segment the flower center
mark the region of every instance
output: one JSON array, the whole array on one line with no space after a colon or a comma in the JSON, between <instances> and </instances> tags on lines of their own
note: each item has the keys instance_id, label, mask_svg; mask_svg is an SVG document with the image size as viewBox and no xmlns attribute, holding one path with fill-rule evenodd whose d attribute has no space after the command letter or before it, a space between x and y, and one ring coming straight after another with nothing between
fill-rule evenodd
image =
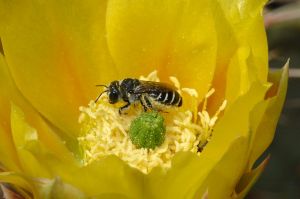
<instances>
[{"instance_id":1,"label":"flower center","mask_svg":"<svg viewBox=\"0 0 300 199\"><path fill-rule=\"evenodd\" d=\"M87 165L105 156L114 155L118 157L132 167L139 169L143 173L147 174L155 167L159 166L166 169L171 168L171 160L177 152L184 151L189 151L199 155L212 137L212 132L219 115L226 108L226 99L214 115L211 117L207 111L207 101L214 92L212 88L206 95L203 101L202 109L198 111L198 94L195 89L187 88L180 88L180 84L176 77L170 77L170 80L181 94L185 93L183 100L183 104L186 101L191 102L193 110L188 110L184 107L180 108L173 107L161 113L164 118L166 129L164 142L159 146L152 149L138 147L132 143L129 134L130 126L133 120L139 116L143 111L143 107L139 105L132 106L126 115L120 115L118 111L118 107L110 104L107 95L102 95L98 102L91 101L87 107L80 107L79 123L81 124L81 135L78 139L81 146L84 152L84 164ZM140 77L140 80L154 81L159 82L156 70L145 77Z\"/></svg>"}]
</instances>

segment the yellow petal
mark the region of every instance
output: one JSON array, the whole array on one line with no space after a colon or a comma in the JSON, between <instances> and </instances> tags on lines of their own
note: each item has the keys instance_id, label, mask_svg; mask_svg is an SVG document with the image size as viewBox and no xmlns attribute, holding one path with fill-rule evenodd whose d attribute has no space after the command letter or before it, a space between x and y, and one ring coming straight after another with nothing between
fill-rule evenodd
<instances>
[{"instance_id":1,"label":"yellow petal","mask_svg":"<svg viewBox=\"0 0 300 199\"><path fill-rule=\"evenodd\" d=\"M72 164L65 164L58 160L54 158L49 158L36 154L37 158L50 168L55 175L60 177L64 183L67 183L82 191L86 195L91 197L104 195L102 196L118 195L129 198L143 198L143 174L136 170L130 167L125 163L119 159L114 156L106 157L100 161L96 161L91 164L87 166L80 166Z\"/></svg>"},{"instance_id":2,"label":"yellow petal","mask_svg":"<svg viewBox=\"0 0 300 199\"><path fill-rule=\"evenodd\" d=\"M65 132L75 135L79 131L77 119L79 106L86 103L91 99L96 97L99 91L94 85L101 83L105 83L116 78L116 72L107 50L105 34L105 25L106 1L101 1L91 0L89 1L72 1L72 5L67 1L48 1L44 2L36 1L21 2L11 1L1 1L0 5L1 9L0 33L5 55L15 81L19 89L35 108L56 126Z\"/></svg>"},{"instance_id":3,"label":"yellow petal","mask_svg":"<svg viewBox=\"0 0 300 199\"><path fill-rule=\"evenodd\" d=\"M213 112L215 110L220 106L224 98L228 100L230 105L232 99L234 100L241 92L244 93L248 90L240 90L243 89L248 89L252 80L258 79L262 82L266 82L268 69L268 54L266 36L263 22L262 11L265 1L252 1L236 0L232 1L228 0L221 0L216 8L216 27L218 35L218 41L217 64L212 86L217 91L212 97L209 104ZM243 76L233 76L239 74Z\"/></svg>"},{"instance_id":4,"label":"yellow petal","mask_svg":"<svg viewBox=\"0 0 300 199\"><path fill-rule=\"evenodd\" d=\"M259 124L251 139L252 144L250 153L250 157L248 168L251 169L254 163L263 152L270 144L273 139L276 127L285 98L287 89L288 77L288 68L289 64L288 61L281 71L278 71L273 73L271 72L269 76L269 81L276 85L270 90L275 92L275 96L270 98L265 101L265 105L266 109L263 115L262 120ZM257 111L252 113L256 116L258 111L263 109L257 109Z\"/></svg>"},{"instance_id":5,"label":"yellow petal","mask_svg":"<svg viewBox=\"0 0 300 199\"><path fill-rule=\"evenodd\" d=\"M205 94L210 85L215 66L216 50L217 46L216 39L216 34L214 24L214 15L213 10L215 6L215 2L206 0L202 1L193 0L188 2L175 0L133 1L111 0L108 5L107 16L107 33L109 49L118 69L124 77L129 76L138 76L142 74L146 74L158 68L159 76L163 76L163 81L167 81L167 77L174 75L177 76L183 87L197 88L200 97Z\"/></svg>"},{"instance_id":6,"label":"yellow petal","mask_svg":"<svg viewBox=\"0 0 300 199\"><path fill-rule=\"evenodd\" d=\"M51 198L60 199L69 199L73 198L80 199L87 199L92 197L94 199L128 199L130 198L125 195L114 193L107 193L95 195L93 195L89 197L83 193L78 189L64 182L59 178L56 178L53 180L42 178L43 179L38 179L34 180L35 184L38 188L39 196L39 198L48 199L53 199Z\"/></svg>"},{"instance_id":7,"label":"yellow petal","mask_svg":"<svg viewBox=\"0 0 300 199\"><path fill-rule=\"evenodd\" d=\"M238 46L249 46L250 51L253 55L255 61L252 69L257 71L257 74L260 80L262 81L266 80L268 72L268 55L266 35L263 20L262 13L263 7L267 0L250 1L240 0L233 0L235 1L227 0L218 0L219 3L224 13L225 17L232 27L234 37L235 37ZM248 31L250 30L256 30L254 31Z\"/></svg>"},{"instance_id":8,"label":"yellow petal","mask_svg":"<svg viewBox=\"0 0 300 199\"><path fill-rule=\"evenodd\" d=\"M10 76L9 72L4 59L2 55L0 55L0 85L1 91L0 106L1 110L0 115L0 154L0 162L4 165L6 169L16 171L20 170L20 165L13 140L12 140L10 116L11 112L11 101L12 101L19 106L21 106L25 113L27 122L36 128L40 139L45 145L48 148L59 157L67 161L74 161L74 158L69 151L65 145L61 140L56 133L58 133L64 138L69 149L75 152L78 150L77 146L74 144L74 140L59 132L54 132L52 128L45 122L43 118L39 115L19 92L16 87Z\"/></svg>"},{"instance_id":9,"label":"yellow petal","mask_svg":"<svg viewBox=\"0 0 300 199\"><path fill-rule=\"evenodd\" d=\"M52 168L47 165L45 159L56 159L56 161L66 165L76 164L75 158L73 156L63 144L61 140L50 129L42 125L46 125L41 121L35 121L41 131L42 132L38 132L37 130L27 123L24 113L16 105L12 104L11 117L11 123L12 133L13 139L21 165L23 172L27 173L29 176L42 177L47 177L56 176Z\"/></svg>"},{"instance_id":10,"label":"yellow petal","mask_svg":"<svg viewBox=\"0 0 300 199\"><path fill-rule=\"evenodd\" d=\"M172 161L172 165L171 169L165 172L158 168L154 169L149 175L145 177L146 194L149 198L158 199L162 198L167 199L190 199L194 198L195 190L201 185L208 174L216 163L216 161L212 159L201 156L199 157L193 153L189 152L181 152L176 154Z\"/></svg>"},{"instance_id":11,"label":"yellow petal","mask_svg":"<svg viewBox=\"0 0 300 199\"><path fill-rule=\"evenodd\" d=\"M9 131L8 131L4 129L0 126L0 149L0 160L1 164L5 167L5 169L11 170L18 171L20 170L20 166L17 154L10 134Z\"/></svg>"},{"instance_id":12,"label":"yellow petal","mask_svg":"<svg viewBox=\"0 0 300 199\"><path fill-rule=\"evenodd\" d=\"M37 130L30 126L25 120L24 113L13 103L11 116L13 137L21 164L23 170L28 176L35 177L51 178L55 176L59 176L65 182L79 189L89 196L97 196L110 197L118 195L130 198L141 198L142 182L142 174L138 171L130 167L120 160L115 157L108 157L98 162L96 162L84 168L74 161L68 160L71 158L63 154L56 154L62 152L48 146ZM69 191L68 185L65 190L67 195ZM55 142L58 140L53 140L51 141ZM50 133L46 131L45 133Z\"/></svg>"},{"instance_id":13,"label":"yellow petal","mask_svg":"<svg viewBox=\"0 0 300 199\"><path fill-rule=\"evenodd\" d=\"M165 174L156 170L152 171L149 175L146 186L149 188L150 198L195 198L195 195L201 197L208 188L209 198L222 198L222 196L230 196L234 189L247 163L248 144L249 130L249 122L250 112L257 103L263 100L268 87L257 82L251 86L247 93L239 98L236 102L232 104L220 119L215 127L212 139L205 148L199 158L194 154L184 153L180 153L176 155L172 163L172 168ZM214 186L219 183L221 186Z\"/></svg>"},{"instance_id":14,"label":"yellow petal","mask_svg":"<svg viewBox=\"0 0 300 199\"><path fill-rule=\"evenodd\" d=\"M143 182L143 174L136 170L130 167L125 163L119 159L113 156L110 157L107 157L102 160L98 162L95 162L85 167L80 168L68 173L68 176L65 176L65 181L71 183L71 181L74 186L78 187L90 196L105 195L120 195L124 197L131 198L143 198L143 191L144 187Z\"/></svg>"},{"instance_id":15,"label":"yellow petal","mask_svg":"<svg viewBox=\"0 0 300 199\"><path fill-rule=\"evenodd\" d=\"M250 114L256 104L263 100L268 87L256 82L251 87L247 93L240 97L225 111L224 115L217 124L215 128L212 140L206 147L203 154L207 158L219 160L212 170L202 186L198 191L197 195L203 195L204 191L208 189L209 198L223 198L230 197L234 189L248 162L248 150L249 144L248 140L250 136L249 122ZM240 139L236 141L235 147L231 147L232 141L238 138ZM223 155L223 151L228 148L228 153ZM215 184L219 184L219 186L215 186Z\"/></svg>"},{"instance_id":16,"label":"yellow petal","mask_svg":"<svg viewBox=\"0 0 300 199\"><path fill-rule=\"evenodd\" d=\"M73 199L71 198L80 199L87 199L87 198L81 191L70 185L62 182L60 178L55 178L54 180L44 179L38 179L34 182L37 182L35 183L38 188L39 194L39 198L48 199L54 199L52 198L59 199Z\"/></svg>"},{"instance_id":17,"label":"yellow petal","mask_svg":"<svg viewBox=\"0 0 300 199\"><path fill-rule=\"evenodd\" d=\"M238 97L248 91L248 90L251 85L251 83L248 77L251 71L246 61L249 56L249 48L245 47L240 47L236 52L231 61L228 67L227 79L226 88L226 95L225 99L229 101L229 103L233 103Z\"/></svg>"},{"instance_id":18,"label":"yellow petal","mask_svg":"<svg viewBox=\"0 0 300 199\"><path fill-rule=\"evenodd\" d=\"M258 178L264 170L269 160L270 156L268 156L261 164L254 169L244 174L241 179L237 185L236 189L235 187L235 192L236 198L240 199L244 198Z\"/></svg>"},{"instance_id":19,"label":"yellow petal","mask_svg":"<svg viewBox=\"0 0 300 199\"><path fill-rule=\"evenodd\" d=\"M253 132L254 128L253 127L258 125L261 119L265 120L265 115L259 114L258 110L263 112L265 110L262 104L267 90L269 86L255 83L252 86L245 96L241 99L238 97L236 102L231 105L218 125L225 124L230 126L224 127L223 125L221 131L226 132L223 137L216 135L218 126L216 128L213 139L206 149L207 150L211 147L213 143L218 145L218 150L211 154L214 156L222 149L222 145L228 143L228 140L233 139L234 137L243 135L247 137L248 140L253 139L253 136L265 143L265 142L270 143L272 136L269 140L264 138L274 134L274 127L271 134L266 135L262 133ZM248 166L249 149L255 151L257 146L260 151L259 156L266 148L266 146L262 147L257 145L255 140L254 142L248 141L238 147L223 158L213 170L205 181L207 185L201 187L198 191L199 196L204 193L204 191L208 189L209 198L214 198L231 197L234 192L235 187L243 173L245 168ZM276 104L280 110L285 95L282 89L278 89L278 94L280 91L281 101L281 105ZM232 126L228 119L228 121L222 120L226 117L230 117L232 114L231 120L235 122ZM248 189L253 183L249 178L249 183L245 189ZM276 113L273 112L274 116L272 117L278 117L280 112ZM282 87L286 88L286 81ZM253 162L251 162L250 169L252 168ZM258 176L256 176L251 180L255 180ZM217 182L219 186L214 186Z\"/></svg>"},{"instance_id":20,"label":"yellow petal","mask_svg":"<svg viewBox=\"0 0 300 199\"><path fill-rule=\"evenodd\" d=\"M218 183L226 184L227 181L226 176L222 175L222 173L215 171L218 170L218 162L223 160L223 157L232 157L230 160L235 161L242 158L240 156L243 152L243 150L235 150L245 144L246 138L240 137L235 140L229 143L229 149L222 149L222 151L214 157L207 156L204 152L203 156L198 157L194 154L188 153L184 153L176 155L171 170L167 174L155 175L155 173L150 173L150 178L152 178L149 184L145 184L150 188L148 193L150 197L148 198L153 198L157 199L162 198L169 198L186 199L201 198L200 196L204 195L208 188L208 192L209 198L215 198L216 193L211 195L211 192L217 192L218 195L222 189L224 196L227 192L223 191L230 185L217 188L215 188L216 181L213 187L208 187L207 184L211 178L208 178L213 174L211 173L219 174ZM239 167L239 165L236 165L235 168Z\"/></svg>"},{"instance_id":21,"label":"yellow petal","mask_svg":"<svg viewBox=\"0 0 300 199\"><path fill-rule=\"evenodd\" d=\"M10 100L13 90L12 91L13 85L13 84L10 78L9 77L9 73L4 59L2 55L0 53L0 88L1 92L0 103L0 144L0 161L6 169L11 169L16 171L20 170L20 166L11 133L10 120Z\"/></svg>"},{"instance_id":22,"label":"yellow petal","mask_svg":"<svg viewBox=\"0 0 300 199\"><path fill-rule=\"evenodd\" d=\"M31 176L35 176L50 177L50 175L48 172L42 165L27 149L28 148L35 149L33 150L39 151L40 149L39 143L37 141L37 135L38 137L36 130L29 126L24 120L24 116L20 109L13 105L12 104L11 117L11 122L12 134L14 142L20 162L21 162L22 170L26 173Z\"/></svg>"},{"instance_id":23,"label":"yellow petal","mask_svg":"<svg viewBox=\"0 0 300 199\"><path fill-rule=\"evenodd\" d=\"M223 156L219 161L213 168L206 179L204 179L202 185L197 187L200 187L195 194L194 192L194 198L200 198L200 196L204 194L207 189L208 191L208 197L213 199L224 198L230 198L234 191L237 182L247 161L245 155L247 152L248 141L246 137L242 136L231 142L229 148Z\"/></svg>"},{"instance_id":24,"label":"yellow petal","mask_svg":"<svg viewBox=\"0 0 300 199\"><path fill-rule=\"evenodd\" d=\"M9 99L11 95L11 91L10 91L12 83L11 79L9 78L9 74L6 63L2 54L0 54L0 88L1 92L0 103L0 125L5 129L8 131L10 130L10 124L9 126L10 121L9 114L10 104Z\"/></svg>"},{"instance_id":25,"label":"yellow petal","mask_svg":"<svg viewBox=\"0 0 300 199\"><path fill-rule=\"evenodd\" d=\"M235 55L233 57L229 65L228 70L226 85L225 99L229 101L228 105L232 104L239 96L245 94L250 88L253 83L257 82L261 82L265 86L270 88L271 84L267 82L267 79L263 80L261 80L257 73L257 70L254 68L255 66L253 54L251 52L249 47L240 47L237 51ZM262 69L263 68L267 66L260 65Z\"/></svg>"},{"instance_id":26,"label":"yellow petal","mask_svg":"<svg viewBox=\"0 0 300 199\"><path fill-rule=\"evenodd\" d=\"M132 199L125 196L120 194L108 193L106 194L101 194L93 197L93 198L98 199Z\"/></svg>"}]
</instances>

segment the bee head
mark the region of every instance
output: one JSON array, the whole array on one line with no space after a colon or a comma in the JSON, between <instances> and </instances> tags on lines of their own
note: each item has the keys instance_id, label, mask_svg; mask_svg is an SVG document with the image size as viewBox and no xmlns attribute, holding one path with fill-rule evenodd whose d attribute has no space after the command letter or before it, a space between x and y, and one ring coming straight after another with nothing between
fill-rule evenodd
<instances>
[{"instance_id":1,"label":"bee head","mask_svg":"<svg viewBox=\"0 0 300 199\"><path fill-rule=\"evenodd\" d=\"M111 104L117 103L119 101L120 95L119 83L118 81L115 81L111 82L111 83L108 88L108 92L109 102Z\"/></svg>"}]
</instances>

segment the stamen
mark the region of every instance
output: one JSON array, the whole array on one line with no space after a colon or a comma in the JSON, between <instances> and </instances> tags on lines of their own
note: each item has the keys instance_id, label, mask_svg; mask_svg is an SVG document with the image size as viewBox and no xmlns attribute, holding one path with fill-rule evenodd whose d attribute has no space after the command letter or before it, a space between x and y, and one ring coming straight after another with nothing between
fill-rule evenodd
<instances>
[{"instance_id":1,"label":"stamen","mask_svg":"<svg viewBox=\"0 0 300 199\"><path fill-rule=\"evenodd\" d=\"M180 84L177 78L173 76L170 76L169 78L170 80L179 91L180 89Z\"/></svg>"},{"instance_id":2,"label":"stamen","mask_svg":"<svg viewBox=\"0 0 300 199\"><path fill-rule=\"evenodd\" d=\"M118 157L132 167L136 168L147 175L154 167L159 166L168 170L171 166L171 160L177 152L184 151L190 151L199 155L212 138L212 133L219 116L226 106L226 99L211 118L207 110L207 102L210 96L215 92L213 88L205 95L203 103L202 109L198 110L198 94L196 90L191 88L181 88L177 77L170 77L171 81L178 90L179 93L184 92L188 94L184 96L183 102L188 101L192 103L196 110L187 110L184 108L173 108L169 113L161 113L164 117L166 129L165 140L161 145L152 149L138 148L132 143L128 135L130 126L133 120L143 112L143 108L139 105L131 108L127 115L119 115L118 108L108 103L108 99L107 95L101 95L97 103L91 101L87 107L80 107L79 123L81 124L81 135L78 140L84 152L84 164L87 165L105 156L114 155ZM159 81L156 70L145 77L140 77L141 80L150 81Z\"/></svg>"},{"instance_id":3,"label":"stamen","mask_svg":"<svg viewBox=\"0 0 300 199\"><path fill-rule=\"evenodd\" d=\"M210 117L206 109L207 109L207 102L208 98L216 91L213 89L211 89L206 95L203 104L202 111L197 113L199 114L200 120L201 125L203 126L205 130L199 137L200 137L199 141L199 145L198 145L200 150L198 151L202 151L203 149L211 139L213 130L213 126L214 127L220 113L225 109L227 104L227 100L224 100L222 104L213 116L214 117Z\"/></svg>"},{"instance_id":4,"label":"stamen","mask_svg":"<svg viewBox=\"0 0 300 199\"><path fill-rule=\"evenodd\" d=\"M156 69L155 71L151 72L147 77L141 76L140 75L140 80L149 81L153 81L158 82L161 80L158 78L157 71Z\"/></svg>"},{"instance_id":5,"label":"stamen","mask_svg":"<svg viewBox=\"0 0 300 199\"><path fill-rule=\"evenodd\" d=\"M207 101L210 96L215 92L215 90L213 87L212 90L211 88L205 96L203 104L202 111L205 111L207 107Z\"/></svg>"},{"instance_id":6,"label":"stamen","mask_svg":"<svg viewBox=\"0 0 300 199\"><path fill-rule=\"evenodd\" d=\"M186 92L188 94L193 97L198 98L198 93L195 89L187 88L182 88L182 91Z\"/></svg>"}]
</instances>

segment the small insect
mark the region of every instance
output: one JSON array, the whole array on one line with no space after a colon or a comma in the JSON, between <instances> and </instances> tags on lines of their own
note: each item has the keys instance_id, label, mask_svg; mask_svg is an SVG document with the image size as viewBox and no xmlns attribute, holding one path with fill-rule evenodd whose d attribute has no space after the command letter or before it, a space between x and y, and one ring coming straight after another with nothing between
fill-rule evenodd
<instances>
[{"instance_id":1,"label":"small insect","mask_svg":"<svg viewBox=\"0 0 300 199\"><path fill-rule=\"evenodd\" d=\"M101 93L94 102L97 102L103 93L108 93L109 103L114 104L122 100L127 103L125 105L119 108L119 112L121 115L123 111L129 108L131 104L140 103L143 107L145 112L148 109L161 110L157 107L169 106L173 106L178 107L182 106L182 98L178 92L170 85L165 83L149 81L144 81L136 79L131 78L127 78L119 81L114 81L109 84L109 86L103 85L96 85L98 86L102 86L107 89Z\"/></svg>"}]
</instances>

